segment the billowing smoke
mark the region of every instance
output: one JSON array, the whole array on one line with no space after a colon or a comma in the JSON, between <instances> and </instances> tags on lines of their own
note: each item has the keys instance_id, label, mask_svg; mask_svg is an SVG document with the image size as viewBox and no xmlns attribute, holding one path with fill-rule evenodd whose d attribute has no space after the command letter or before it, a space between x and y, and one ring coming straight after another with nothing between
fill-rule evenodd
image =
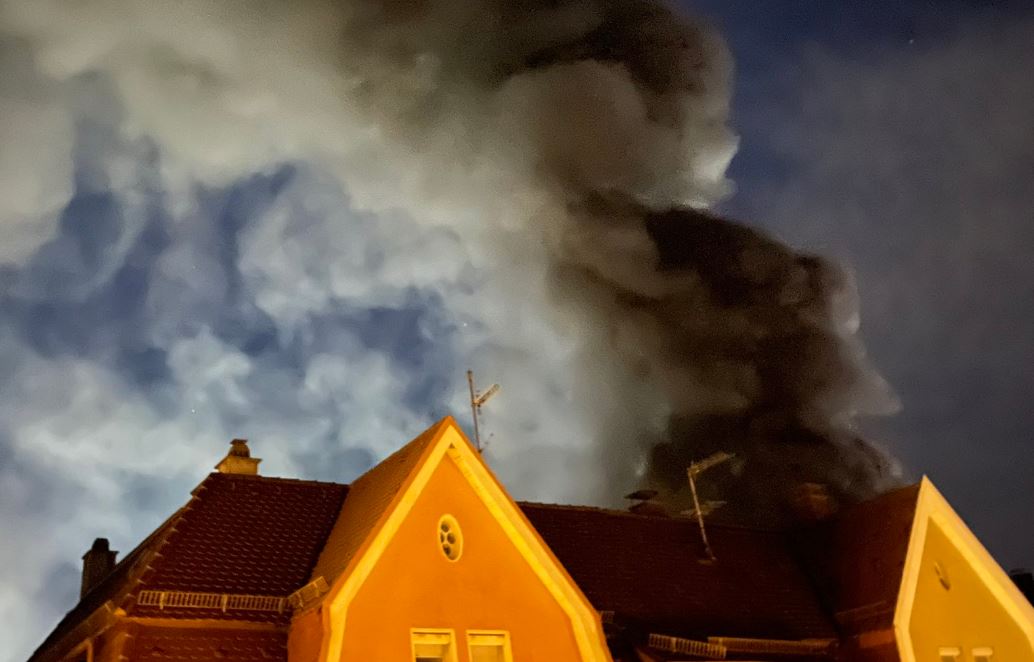
<instances>
[{"instance_id":1,"label":"billowing smoke","mask_svg":"<svg viewBox=\"0 0 1034 662\"><path fill-rule=\"evenodd\" d=\"M459 162L502 156L494 167L523 171L521 181L544 198L520 220L527 244L543 244L552 303L577 312L576 332L591 349L581 358L586 399L596 399L595 374L620 385L609 397L640 403L654 399L653 417L614 401L597 408L605 467L613 493L635 482L635 456L651 446L646 481L678 492L689 462L721 449L738 454L736 478L721 477L733 513L775 517L788 489L804 481L825 483L844 497L868 496L894 479L888 459L857 437L852 427L857 414L886 412L893 400L881 380L869 370L857 340L856 304L849 276L821 258L799 253L746 227L698 211L729 191L723 175L736 143L726 124L731 63L721 41L705 28L679 17L661 3L628 0L608 3L486 2L473 9L442 3L361 6L351 26L349 43L363 45L354 70L372 117L389 118L405 142L421 147L428 137L457 141ZM425 94L399 94L398 83L421 65L433 81ZM443 193L465 199L470 193L452 188Z\"/></svg>"},{"instance_id":2,"label":"billowing smoke","mask_svg":"<svg viewBox=\"0 0 1034 662\"><path fill-rule=\"evenodd\" d=\"M558 351L564 356L572 421L562 432L592 438L581 491L606 500L643 480L676 489L687 462L718 448L739 453L737 501L745 512L758 512L755 495L799 479L827 482L844 494L869 494L886 476L885 460L851 432L855 414L885 410L891 397L867 367L856 340L855 304L848 276L820 258L800 254L752 230L700 212L731 191L724 174L737 142L727 123L731 61L720 37L656 1L487 1L243 3L231 0L158 6L141 0L99 0L71 8L60 2L6 3L3 18L34 51L46 76L63 81L102 71L116 89L127 117L121 131L153 140L164 153L163 176L172 190L188 190L192 182L219 183L272 164L299 159L325 165L344 182L357 207L378 216L403 213L424 228L444 229L461 243L436 256L434 243L409 246L413 268L394 275L419 285L442 275L441 263L466 258L488 284L480 294L448 302L457 317L477 324L489 340L461 341L457 352L521 392L534 387ZM300 333L307 315L333 302L296 262L307 254L259 255L244 250L240 270L257 288L256 302L288 333ZM497 419L496 432L512 446L501 454L516 458L532 411ZM352 294L353 283L331 277L331 295ZM544 342L555 343L536 366L526 362ZM267 241L298 242L298 236L273 236ZM532 455L520 472L536 474ZM350 255L320 257L349 262Z\"/></svg>"},{"instance_id":3,"label":"billowing smoke","mask_svg":"<svg viewBox=\"0 0 1034 662\"><path fill-rule=\"evenodd\" d=\"M44 582L80 540L111 533L118 548L131 544L175 504L227 438L251 435L264 466L345 481L447 409L463 416L466 366L504 389L486 410L490 462L520 498L608 502L643 482L678 492L686 463L719 448L739 454L734 476L708 492L753 513L788 481L820 480L846 495L868 493L885 479L885 460L851 430L856 414L886 411L891 396L863 361L850 277L827 263L702 211L732 191L724 173L737 145L728 120L731 60L720 37L660 3L637 0L302 0L296 1L0 0L0 215L6 239L0 246L0 360L8 375L0 420L0 504L12 521L53 521L60 503L74 504L77 529L44 555L18 551L18 594L50 596ZM13 599L0 602L4 620L20 631L27 613ZM24 495L31 485L65 486L68 497L37 500ZM407 329L394 341L384 319Z\"/></svg>"}]
</instances>

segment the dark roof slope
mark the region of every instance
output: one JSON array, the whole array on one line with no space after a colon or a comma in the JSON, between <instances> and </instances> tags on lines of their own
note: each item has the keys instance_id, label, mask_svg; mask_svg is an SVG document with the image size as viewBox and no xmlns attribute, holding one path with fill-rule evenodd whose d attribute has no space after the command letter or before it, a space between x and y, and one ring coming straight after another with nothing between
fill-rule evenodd
<instances>
[{"instance_id":1,"label":"dark roof slope","mask_svg":"<svg viewBox=\"0 0 1034 662\"><path fill-rule=\"evenodd\" d=\"M110 600L136 615L197 618L197 610L134 606L136 593L143 589L173 591L285 596L305 584L349 488L345 485L255 476L212 473L194 490L190 501L116 566L112 573L81 600L58 625L34 654L34 660ZM274 612L211 611L205 617L286 622L288 615Z\"/></svg>"},{"instance_id":2,"label":"dark roof slope","mask_svg":"<svg viewBox=\"0 0 1034 662\"><path fill-rule=\"evenodd\" d=\"M287 662L287 634L281 630L215 630L208 628L172 628L148 627L138 629L130 640L128 655L135 662L205 662L224 659L236 662Z\"/></svg>"},{"instance_id":3,"label":"dark roof slope","mask_svg":"<svg viewBox=\"0 0 1034 662\"><path fill-rule=\"evenodd\" d=\"M521 503L523 511L597 610L614 612L615 620L663 634L691 637L728 636L792 639L837 637L834 627L822 608L808 579L796 562L784 533L713 525L706 530L717 559L714 563L701 562L706 558L696 521L683 518L654 517L591 508Z\"/></svg>"},{"instance_id":4,"label":"dark roof slope","mask_svg":"<svg viewBox=\"0 0 1034 662\"><path fill-rule=\"evenodd\" d=\"M874 499L846 508L834 517L794 534L794 543L803 565L812 576L817 590L828 610L848 634L891 626L900 587L908 545L911 535L920 485L916 484L888 492Z\"/></svg>"},{"instance_id":5,"label":"dark roof slope","mask_svg":"<svg viewBox=\"0 0 1034 662\"><path fill-rule=\"evenodd\" d=\"M348 490L344 485L244 475L212 473L196 490L190 507L177 523L151 567L142 577L141 588L150 590L271 596L285 596L306 584ZM289 615L272 612L238 612L232 610L212 612L209 617L246 620L286 621ZM197 617L197 611L137 605L131 612L140 616Z\"/></svg>"},{"instance_id":6,"label":"dark roof slope","mask_svg":"<svg viewBox=\"0 0 1034 662\"><path fill-rule=\"evenodd\" d=\"M197 488L193 505L176 525L146 581L148 589L258 595L286 595L305 584L339 510L347 490L344 485L253 476L213 473Z\"/></svg>"}]
</instances>

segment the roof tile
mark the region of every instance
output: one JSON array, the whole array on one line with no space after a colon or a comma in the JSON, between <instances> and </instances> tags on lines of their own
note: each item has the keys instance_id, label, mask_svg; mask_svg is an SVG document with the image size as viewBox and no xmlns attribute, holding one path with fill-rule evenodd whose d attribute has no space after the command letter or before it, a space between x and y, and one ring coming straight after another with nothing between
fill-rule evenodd
<instances>
[{"instance_id":1,"label":"roof tile","mask_svg":"<svg viewBox=\"0 0 1034 662\"><path fill-rule=\"evenodd\" d=\"M792 556L784 533L714 525L708 527L708 536L718 560L712 563L702 562L706 557L695 520L650 516L591 508L521 503L522 510L597 610L614 612L617 620L650 628L660 633L690 637L731 636L791 639L836 637L835 629L819 603L808 580Z\"/></svg>"},{"instance_id":2,"label":"roof tile","mask_svg":"<svg viewBox=\"0 0 1034 662\"><path fill-rule=\"evenodd\" d=\"M148 628L141 629L133 640L131 658L138 662L210 662L222 660L229 662L287 662L287 635L281 631L234 630L217 630L206 628Z\"/></svg>"}]
</instances>

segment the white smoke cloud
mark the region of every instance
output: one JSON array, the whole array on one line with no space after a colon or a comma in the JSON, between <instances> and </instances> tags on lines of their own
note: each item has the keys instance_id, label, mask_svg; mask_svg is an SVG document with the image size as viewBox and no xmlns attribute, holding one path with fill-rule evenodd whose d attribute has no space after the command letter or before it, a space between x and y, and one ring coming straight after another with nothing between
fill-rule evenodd
<instances>
[{"instance_id":1,"label":"white smoke cloud","mask_svg":"<svg viewBox=\"0 0 1034 662\"><path fill-rule=\"evenodd\" d=\"M95 535L107 535L124 554L189 493L234 436L250 436L265 473L347 480L431 423L427 402L414 404L412 392L430 377L454 380L436 387L436 411L465 413L464 367L505 389L488 410L489 458L518 496L561 501L598 500L605 488L602 451L593 441L605 433L630 440L621 461L642 469L643 431L663 431L668 410L652 385L629 378L623 365L599 358L610 350L611 329L586 326L585 309L557 307L549 296L557 254L593 262L619 281L642 278L620 264L631 255L654 259L642 236L616 230L606 236L614 261L583 251L565 189L614 190L646 203L703 205L730 191L723 172L736 146L726 125L728 57L719 39L701 33L700 71L689 72L699 93L646 92L627 67L615 62L574 62L520 72L526 54L589 33L608 20L605 3L573 2L553 16L524 15L503 26L495 6L443 2L415 28L376 3L96 0L71 5L56 0L0 1L0 24L19 47L1 61L3 75L19 67L18 85L3 88L0 160L0 223L7 236L0 257L11 273L0 282L9 332L0 351L8 384L0 422L10 440L0 475L7 495L56 489L75 498L31 504L4 499L4 521L28 531L58 531L4 542L0 638L11 643L0 659L22 658L60 611L47 582L63 579ZM425 346L413 364L400 359L414 348L380 348L334 315L410 305L414 296L430 309L411 341ZM288 182L260 203L225 193L252 177L269 187L285 164L294 164ZM67 228L55 222L75 194L97 206L69 214ZM51 304L60 305L57 329L38 330ZM279 353L249 351L248 343L278 342ZM665 34L664 21L648 15L642 24ZM103 215L106 225L84 225L90 215ZM19 480L19 471L39 477L35 486Z\"/></svg>"},{"instance_id":2,"label":"white smoke cloud","mask_svg":"<svg viewBox=\"0 0 1034 662\"><path fill-rule=\"evenodd\" d=\"M25 42L0 33L0 71L4 71L4 83L0 91L0 146L0 216L3 220L4 239L0 244L0 263L21 262L28 258L53 231L58 215L69 199L73 188L71 179L72 119L62 103L60 86L38 72Z\"/></svg>"}]
</instances>

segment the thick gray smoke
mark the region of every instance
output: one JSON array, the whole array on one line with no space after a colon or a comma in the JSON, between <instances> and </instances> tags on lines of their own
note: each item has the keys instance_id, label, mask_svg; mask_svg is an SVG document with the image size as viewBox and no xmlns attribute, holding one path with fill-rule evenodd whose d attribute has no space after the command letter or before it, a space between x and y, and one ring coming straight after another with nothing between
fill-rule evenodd
<instances>
[{"instance_id":1,"label":"thick gray smoke","mask_svg":"<svg viewBox=\"0 0 1034 662\"><path fill-rule=\"evenodd\" d=\"M459 315L481 322L509 348L479 364L520 389L533 389L538 376L525 360L550 329L574 373L569 383L575 430L596 438L607 480L588 489L604 500L643 480L675 488L688 461L721 447L741 455L739 504L756 513L754 498L792 479L828 482L842 494L869 494L886 476L885 460L850 431L855 415L885 410L890 399L881 381L867 369L854 335L857 324L848 277L819 258L801 255L744 227L699 212L731 190L724 173L737 141L727 125L731 61L720 37L656 1L378 1L278 3L191 2L159 7L141 0L97 0L72 11L61 3L8 3L5 19L34 43L43 68L57 79L99 69L109 74L125 102L130 127L177 157L163 164L168 181L220 181L279 160L300 158L326 163L340 175L360 206L377 214L401 210L426 226L448 228L462 239L472 263L487 274L501 305L475 300L453 303ZM296 319L308 312L283 278L270 277L271 266L259 260L242 267L275 290L259 297L277 319ZM519 448L524 416L501 416L496 429ZM526 458L521 471L535 473L534 458Z\"/></svg>"},{"instance_id":2,"label":"thick gray smoke","mask_svg":"<svg viewBox=\"0 0 1034 662\"><path fill-rule=\"evenodd\" d=\"M857 436L852 427L857 414L885 411L893 401L882 381L869 370L854 335L857 330L856 305L849 277L822 258L801 254L746 227L698 211L728 191L722 174L736 144L726 125L730 64L720 39L656 2L628 0L608 3L507 2L481 3L475 11L446 3L362 6L352 32L382 77L363 80L373 114L382 118L390 108L403 140L419 146L427 134L438 135L454 118L485 113L503 123L453 135L477 159L485 143L515 147L512 160L552 202L527 220L533 241L545 241L553 301L578 312L589 347L582 364L608 363L607 376L624 384L611 397L641 400L647 391L664 403L661 428L647 416L630 427L620 419L638 413L619 402L603 409L605 464L614 491L634 482L630 460L643 447L651 446L646 481L678 493L689 462L721 449L739 455L735 480L720 479L733 513L775 517L788 490L803 481L827 483L842 497L869 496L893 479L889 460ZM395 81L422 59L438 79L429 95L399 98ZM588 385L583 397L596 397Z\"/></svg>"}]
</instances>

